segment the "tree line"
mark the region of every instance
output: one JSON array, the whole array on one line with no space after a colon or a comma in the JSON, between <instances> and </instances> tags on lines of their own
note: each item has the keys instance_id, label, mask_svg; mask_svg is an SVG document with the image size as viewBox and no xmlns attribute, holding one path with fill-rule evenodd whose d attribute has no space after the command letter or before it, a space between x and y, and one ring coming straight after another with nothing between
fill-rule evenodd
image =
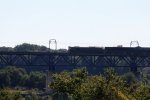
<instances>
[{"instance_id":1,"label":"tree line","mask_svg":"<svg viewBox=\"0 0 150 100\"><path fill-rule=\"evenodd\" d=\"M4 47L6 46L0 47L0 51L6 51L11 52L9 51L14 52L46 52L50 51L49 48L45 47L47 46L32 44L26 43L22 43L24 44L17 45L13 48L14 47ZM59 49L56 51L61 52L65 52L68 50L64 49Z\"/></svg>"},{"instance_id":2,"label":"tree line","mask_svg":"<svg viewBox=\"0 0 150 100\"><path fill-rule=\"evenodd\" d=\"M53 98L55 98L57 100L150 100L150 88L148 80L145 75L141 75L141 78L138 77L134 74L130 72L123 75L119 75L111 68L105 70L103 74L95 75L89 75L85 67L81 69L76 69L71 72L65 71L62 72L58 74L54 74L53 77L54 81L49 85L50 87L53 91Z\"/></svg>"},{"instance_id":3,"label":"tree line","mask_svg":"<svg viewBox=\"0 0 150 100\"><path fill-rule=\"evenodd\" d=\"M53 81L49 84L49 88L52 90L52 94L49 94L50 98L52 96L54 100L149 100L150 98L150 83L149 76L150 70L148 69L144 69L141 74L137 77L134 73L130 72L120 75L119 74L115 72L115 70L111 68L105 69L103 73L96 75L89 74L86 68L81 68L79 69L75 69L72 71L65 71L58 73L54 73L53 76ZM9 98L11 98L10 100L20 100L20 98L25 98L25 100L42 100L40 96L34 93L29 93L33 95L25 96L20 92L11 92L4 89L11 88L16 88L14 87L24 88L27 90L34 89L43 90L45 87L46 76L44 72L38 72L36 71L28 72L24 69L10 66L9 67L5 67L0 69L0 100L9 100Z\"/></svg>"},{"instance_id":4,"label":"tree line","mask_svg":"<svg viewBox=\"0 0 150 100\"><path fill-rule=\"evenodd\" d=\"M0 88L4 88L9 87L11 88L19 86L19 87L23 87L31 89L32 88L43 89L45 86L46 74L44 72L40 72L36 71L28 72L24 69L22 68L18 68L10 66L9 67L5 67L0 69Z\"/></svg>"}]
</instances>

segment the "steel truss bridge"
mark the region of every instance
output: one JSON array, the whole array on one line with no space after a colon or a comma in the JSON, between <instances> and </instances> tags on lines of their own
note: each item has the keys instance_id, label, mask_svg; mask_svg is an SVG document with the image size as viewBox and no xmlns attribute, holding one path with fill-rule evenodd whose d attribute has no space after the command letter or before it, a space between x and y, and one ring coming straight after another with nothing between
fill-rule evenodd
<instances>
[{"instance_id":1,"label":"steel truss bridge","mask_svg":"<svg viewBox=\"0 0 150 100\"><path fill-rule=\"evenodd\" d=\"M136 71L138 67L150 67L150 48L127 48L121 47L123 48L116 48L118 47L114 48L108 49L107 48L101 52L96 53L95 51L90 53L90 48L87 53L83 48L83 51L78 49L77 52L63 52L65 53L57 52L0 52L0 66L20 66L29 67L29 68L34 66L35 68L38 66L44 69L48 69L55 72L57 68L58 69L61 68L62 70L65 69L64 66L71 69L80 67L87 66L98 68L103 67L127 67L131 68L132 71Z\"/></svg>"}]
</instances>

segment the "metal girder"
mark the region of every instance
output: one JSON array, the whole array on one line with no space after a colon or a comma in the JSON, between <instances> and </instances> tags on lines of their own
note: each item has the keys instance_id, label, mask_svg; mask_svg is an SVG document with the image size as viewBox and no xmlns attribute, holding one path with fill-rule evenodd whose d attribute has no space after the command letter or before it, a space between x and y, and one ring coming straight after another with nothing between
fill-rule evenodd
<instances>
[{"instance_id":1,"label":"metal girder","mask_svg":"<svg viewBox=\"0 0 150 100\"><path fill-rule=\"evenodd\" d=\"M106 54L100 55L91 55L87 54L87 55L64 53L60 53L38 52L18 52L12 52L4 53L0 52L0 66L10 66L8 65L15 66L41 66L49 67L49 70L55 71L55 68L58 66L63 66L61 67L68 66L79 67L83 66L100 67L131 67L129 68L138 67L150 67L150 56L145 56L147 55L142 56L136 55L138 56L132 55L111 55Z\"/></svg>"}]
</instances>

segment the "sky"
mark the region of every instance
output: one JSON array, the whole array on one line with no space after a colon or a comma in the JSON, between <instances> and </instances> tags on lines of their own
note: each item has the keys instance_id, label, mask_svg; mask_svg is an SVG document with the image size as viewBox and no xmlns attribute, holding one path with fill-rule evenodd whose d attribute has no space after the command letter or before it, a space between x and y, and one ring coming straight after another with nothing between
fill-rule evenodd
<instances>
[{"instance_id":1,"label":"sky","mask_svg":"<svg viewBox=\"0 0 150 100\"><path fill-rule=\"evenodd\" d=\"M48 46L48 41L51 39L56 39L58 44L58 48L68 48L68 46L104 46L102 47L111 46L116 46L118 45L129 46L130 41L139 41L141 47L150 47L150 0L0 0L0 46L9 46L13 47L18 44L27 43L43 45Z\"/></svg>"}]
</instances>

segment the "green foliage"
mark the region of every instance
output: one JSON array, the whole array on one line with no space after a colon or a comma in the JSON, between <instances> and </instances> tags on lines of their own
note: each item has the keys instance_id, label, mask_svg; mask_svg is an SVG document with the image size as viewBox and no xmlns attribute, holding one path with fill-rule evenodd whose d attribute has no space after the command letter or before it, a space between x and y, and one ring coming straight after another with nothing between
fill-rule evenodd
<instances>
[{"instance_id":1,"label":"green foliage","mask_svg":"<svg viewBox=\"0 0 150 100\"><path fill-rule=\"evenodd\" d=\"M13 48L12 47L8 47L2 46L4 47L0 47L0 51L13 51Z\"/></svg>"},{"instance_id":2,"label":"green foliage","mask_svg":"<svg viewBox=\"0 0 150 100\"><path fill-rule=\"evenodd\" d=\"M39 92L34 90L30 90L26 91L25 95L22 91L9 89L1 89L0 92L0 100L52 100L50 96L42 96L38 94Z\"/></svg>"},{"instance_id":3,"label":"green foliage","mask_svg":"<svg viewBox=\"0 0 150 100\"><path fill-rule=\"evenodd\" d=\"M14 51L20 51L18 52L24 51L22 52L29 51L31 52L32 50L32 52L43 51L48 51L48 48L44 47L46 46L42 46L31 44L24 43L20 45L17 45L14 49Z\"/></svg>"},{"instance_id":4,"label":"green foliage","mask_svg":"<svg viewBox=\"0 0 150 100\"><path fill-rule=\"evenodd\" d=\"M0 90L0 100L22 100L23 97L22 96L19 92L15 92L11 93L10 91L4 90Z\"/></svg>"},{"instance_id":5,"label":"green foliage","mask_svg":"<svg viewBox=\"0 0 150 100\"><path fill-rule=\"evenodd\" d=\"M43 51L41 52L45 51L44 52L49 50L47 47L33 44L23 43L23 44L15 46L14 48L10 47L0 47L0 51L6 51L4 52L9 51L23 52L27 52L28 51L32 52Z\"/></svg>"},{"instance_id":6,"label":"green foliage","mask_svg":"<svg viewBox=\"0 0 150 100\"><path fill-rule=\"evenodd\" d=\"M74 99L78 100L79 99L85 99L89 100L92 99L90 98L95 99L99 97L103 98L105 95L106 94L104 90L103 92L104 84L105 84L104 81L105 79L101 76L89 76L88 78L88 74L84 67L83 69L77 69L72 71L74 72L63 72L59 74L55 74L54 77L54 83L53 81L50 85L50 87L56 91L56 93L62 94L66 94L71 95Z\"/></svg>"},{"instance_id":7,"label":"green foliage","mask_svg":"<svg viewBox=\"0 0 150 100\"><path fill-rule=\"evenodd\" d=\"M148 85L142 84L136 89L136 90L133 94L133 95L136 99L137 100L149 100L150 98L149 88Z\"/></svg>"},{"instance_id":8,"label":"green foliage","mask_svg":"<svg viewBox=\"0 0 150 100\"><path fill-rule=\"evenodd\" d=\"M0 87L11 86L21 85L22 81L23 81L22 77L23 77L25 73L26 75L26 71L24 69L12 67L7 67L5 68L0 70L0 81L1 79Z\"/></svg>"},{"instance_id":9,"label":"green foliage","mask_svg":"<svg viewBox=\"0 0 150 100\"><path fill-rule=\"evenodd\" d=\"M134 73L130 72L126 73L121 77L125 80L126 80L126 85L129 87L132 85L137 83L138 81L138 80Z\"/></svg>"},{"instance_id":10,"label":"green foliage","mask_svg":"<svg viewBox=\"0 0 150 100\"><path fill-rule=\"evenodd\" d=\"M43 89L41 88L45 87L45 85L46 75L42 73L38 72L31 72L29 76L28 77L27 82L27 86L31 88L36 88Z\"/></svg>"},{"instance_id":11,"label":"green foliage","mask_svg":"<svg viewBox=\"0 0 150 100\"><path fill-rule=\"evenodd\" d=\"M50 49L45 46L38 45L34 44L25 43L18 45L13 48L11 47L0 47L0 51L8 52L12 51L11 52L13 51L14 52L45 52L50 51L48 50ZM65 49L58 49L57 52L67 52L67 50Z\"/></svg>"},{"instance_id":12,"label":"green foliage","mask_svg":"<svg viewBox=\"0 0 150 100\"><path fill-rule=\"evenodd\" d=\"M150 73L148 71L144 73L139 77L132 73L127 73L121 76L120 76L111 68L104 70L104 74L98 75L89 75L85 67L80 69L75 69L71 72L64 71L58 74L53 74L53 82L50 83L50 87L54 92L52 97L61 100L149 100L150 98L150 88L146 73ZM41 89L45 87L46 74L39 72L33 72L27 73L24 69L20 68L12 67L6 67L1 69L0 70L0 81L1 79L0 86L1 88L10 87L14 87L18 86L30 88L36 88ZM4 90L0 90L0 100L20 100L21 97L22 99L22 95L18 92L12 92ZM38 100L42 98L39 96L34 92L31 93L28 93L31 95L26 96L25 99L28 100Z\"/></svg>"},{"instance_id":13,"label":"green foliage","mask_svg":"<svg viewBox=\"0 0 150 100\"><path fill-rule=\"evenodd\" d=\"M72 99L77 100L149 100L150 96L149 90L150 90L149 86L148 86L147 82L143 77L143 81L139 84L138 82L137 84L137 79L133 74L129 73L125 75L122 77L116 74L114 70L110 68L105 70L104 74L102 75L94 75L96 76L89 75L85 68L81 68L83 69L78 69L74 70L71 72L62 72L59 74L55 74L53 75L54 81L50 84L50 88L53 89L55 96L56 94L63 97L61 98L65 98L61 100L66 100L67 97L72 97Z\"/></svg>"},{"instance_id":14,"label":"green foliage","mask_svg":"<svg viewBox=\"0 0 150 100\"><path fill-rule=\"evenodd\" d=\"M0 69L0 81L1 79L0 86L1 88L10 87L23 86L21 87L34 88L43 89L45 86L46 75L44 73L40 72L31 72L28 74L25 70L21 68L18 68L10 66L8 67L6 67L2 69Z\"/></svg>"},{"instance_id":15,"label":"green foliage","mask_svg":"<svg viewBox=\"0 0 150 100\"><path fill-rule=\"evenodd\" d=\"M78 87L87 76L87 72L86 69L80 69L82 70L77 69L72 72L73 73L67 72L63 72L59 74L54 74L54 75L53 77L55 81L50 84L50 87L55 88L55 91L59 93L68 93L72 94L76 91L74 91L77 87L78 89Z\"/></svg>"}]
</instances>

